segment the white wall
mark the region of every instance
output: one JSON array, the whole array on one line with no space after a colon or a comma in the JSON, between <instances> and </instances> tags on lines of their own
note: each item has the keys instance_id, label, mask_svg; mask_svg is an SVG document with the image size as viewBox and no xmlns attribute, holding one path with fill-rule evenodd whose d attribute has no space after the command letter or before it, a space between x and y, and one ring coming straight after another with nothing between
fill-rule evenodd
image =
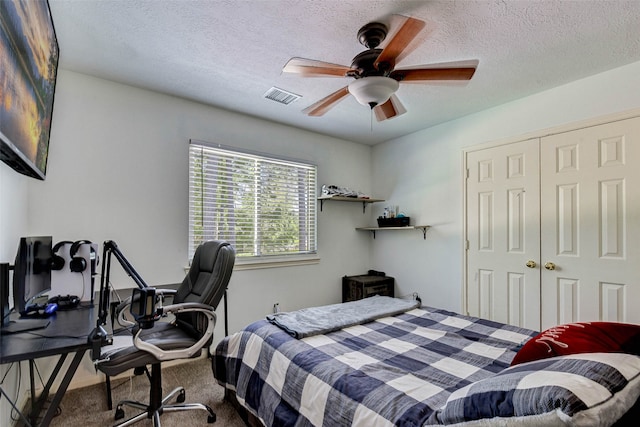
<instances>
[{"instance_id":1,"label":"white wall","mask_svg":"<svg viewBox=\"0 0 640 427\"><path fill-rule=\"evenodd\" d=\"M18 244L19 237L27 231L28 193L27 195L28 182L32 179L17 173L3 162L0 162L0 262L8 262L13 264Z\"/></svg>"},{"instance_id":2,"label":"white wall","mask_svg":"<svg viewBox=\"0 0 640 427\"><path fill-rule=\"evenodd\" d=\"M373 185L376 197L385 198L389 204L399 205L401 210L412 217L412 223L433 225L424 241L421 234L413 236L403 233L379 233L372 247L372 265L395 277L400 293L419 292L425 304L457 311L462 311L463 263L463 194L462 149L480 143L513 137L552 127L640 107L640 62L578 81L391 141L375 146L373 152ZM384 205L375 205L375 216L381 214Z\"/></svg>"}]
</instances>

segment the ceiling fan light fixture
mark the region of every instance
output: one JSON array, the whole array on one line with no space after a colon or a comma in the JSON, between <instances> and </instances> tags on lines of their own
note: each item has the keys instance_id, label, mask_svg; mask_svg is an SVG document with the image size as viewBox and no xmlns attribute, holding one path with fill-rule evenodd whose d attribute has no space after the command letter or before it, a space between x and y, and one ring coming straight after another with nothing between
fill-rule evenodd
<instances>
[{"instance_id":1,"label":"ceiling fan light fixture","mask_svg":"<svg viewBox=\"0 0 640 427\"><path fill-rule=\"evenodd\" d=\"M379 76L370 76L354 80L348 86L348 90L360 104L372 107L373 108L384 103L397 91L399 84L395 79L389 77Z\"/></svg>"}]
</instances>

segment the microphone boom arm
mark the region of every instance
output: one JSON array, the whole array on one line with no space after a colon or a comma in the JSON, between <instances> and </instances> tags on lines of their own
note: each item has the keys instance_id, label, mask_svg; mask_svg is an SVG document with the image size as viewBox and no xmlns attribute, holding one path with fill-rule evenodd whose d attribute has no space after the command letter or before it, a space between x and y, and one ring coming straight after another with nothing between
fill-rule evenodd
<instances>
[{"instance_id":1,"label":"microphone boom arm","mask_svg":"<svg viewBox=\"0 0 640 427\"><path fill-rule=\"evenodd\" d=\"M111 255L114 255L124 270L133 280L140 289L147 288L147 284L120 250L114 241L108 240L103 243L103 260L100 293L100 303L99 320L100 324L105 325L108 311L110 274L111 262Z\"/></svg>"},{"instance_id":2,"label":"microphone boom arm","mask_svg":"<svg viewBox=\"0 0 640 427\"><path fill-rule=\"evenodd\" d=\"M114 255L124 270L133 280L140 289L149 288L146 283L120 250L114 241L108 240L103 243L102 269L99 300L98 317L96 327L89 336L88 340L92 347L92 359L95 360L100 356L100 347L109 341L108 335L103 327L106 324L109 311L110 295L109 286L110 281L111 255Z\"/></svg>"}]
</instances>

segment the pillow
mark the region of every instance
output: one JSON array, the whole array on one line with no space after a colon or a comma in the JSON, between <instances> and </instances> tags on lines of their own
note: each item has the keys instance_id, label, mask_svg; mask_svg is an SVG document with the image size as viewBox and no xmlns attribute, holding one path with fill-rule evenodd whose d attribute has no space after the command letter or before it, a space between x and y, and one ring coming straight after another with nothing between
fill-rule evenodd
<instances>
[{"instance_id":1,"label":"pillow","mask_svg":"<svg viewBox=\"0 0 640 427\"><path fill-rule=\"evenodd\" d=\"M616 352L640 355L640 325L612 322L581 322L556 326L543 332L526 342L516 355L512 361L511 366L527 362L556 356L583 353L593 353L598 352L609 353Z\"/></svg>"},{"instance_id":2,"label":"pillow","mask_svg":"<svg viewBox=\"0 0 640 427\"><path fill-rule=\"evenodd\" d=\"M621 353L584 353L550 358L510 367L491 377L475 382L453 392L442 407L435 414L438 423L447 425L468 422L476 426L510 425L527 426L556 425L612 425L633 407L640 394L640 357Z\"/></svg>"}]
</instances>

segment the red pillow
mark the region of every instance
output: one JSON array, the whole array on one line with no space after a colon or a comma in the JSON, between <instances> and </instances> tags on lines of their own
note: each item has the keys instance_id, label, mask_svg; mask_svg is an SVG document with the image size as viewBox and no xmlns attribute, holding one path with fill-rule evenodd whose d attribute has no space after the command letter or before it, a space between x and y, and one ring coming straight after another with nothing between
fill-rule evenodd
<instances>
[{"instance_id":1,"label":"red pillow","mask_svg":"<svg viewBox=\"0 0 640 427\"><path fill-rule=\"evenodd\" d=\"M526 362L557 356L581 353L610 352L626 353L640 355L640 325L612 322L580 322L556 326L541 333L528 341L518 352L512 361L511 366Z\"/></svg>"}]
</instances>

